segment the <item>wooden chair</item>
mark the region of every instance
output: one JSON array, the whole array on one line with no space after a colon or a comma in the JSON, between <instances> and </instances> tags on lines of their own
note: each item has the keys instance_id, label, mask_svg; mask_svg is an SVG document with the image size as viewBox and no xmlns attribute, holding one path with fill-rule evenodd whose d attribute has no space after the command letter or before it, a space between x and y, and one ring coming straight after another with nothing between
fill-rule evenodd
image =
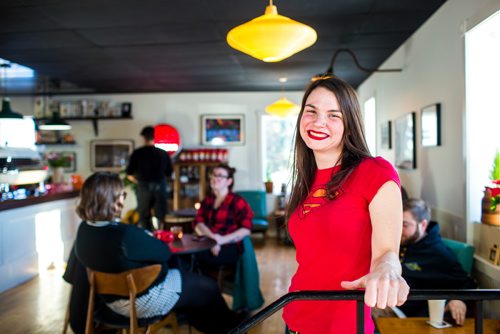
<instances>
[{"instance_id":1,"label":"wooden chair","mask_svg":"<svg viewBox=\"0 0 500 334\"><path fill-rule=\"evenodd\" d=\"M105 273L92 270L87 268L90 286L89 301L87 313L86 326L85 334L91 334L94 330L94 316L97 323L107 328L124 329L128 329L130 334L137 334L139 328L146 328L145 333L153 333L162 327L169 325L172 327L173 333L178 334L179 332L176 316L172 311L168 315L147 319L137 319L136 296L150 286L158 276L161 270L161 266L157 264L141 268L131 270L120 273ZM107 294L120 296L129 298L131 307L130 308L129 318L123 317L109 311L109 309L103 310L94 310L95 294Z\"/></svg>"}]
</instances>

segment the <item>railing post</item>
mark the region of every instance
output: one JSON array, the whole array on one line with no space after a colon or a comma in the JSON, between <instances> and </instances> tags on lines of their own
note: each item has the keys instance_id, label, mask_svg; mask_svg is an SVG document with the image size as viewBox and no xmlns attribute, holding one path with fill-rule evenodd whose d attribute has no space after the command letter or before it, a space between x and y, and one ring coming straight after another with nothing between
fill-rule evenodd
<instances>
[{"instance_id":1,"label":"railing post","mask_svg":"<svg viewBox=\"0 0 500 334\"><path fill-rule=\"evenodd\" d=\"M475 334L482 334L483 332L483 304L482 300L476 300L475 303Z\"/></svg>"},{"instance_id":2,"label":"railing post","mask_svg":"<svg viewBox=\"0 0 500 334\"><path fill-rule=\"evenodd\" d=\"M357 334L364 334L364 310L365 312L364 304L364 300L358 300L356 301L357 313Z\"/></svg>"}]
</instances>

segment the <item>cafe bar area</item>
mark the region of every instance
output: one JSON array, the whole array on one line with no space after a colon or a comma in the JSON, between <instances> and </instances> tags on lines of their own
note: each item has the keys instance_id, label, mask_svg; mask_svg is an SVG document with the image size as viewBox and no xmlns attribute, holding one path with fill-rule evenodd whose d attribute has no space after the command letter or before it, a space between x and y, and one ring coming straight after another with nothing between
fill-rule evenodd
<instances>
[{"instance_id":1,"label":"cafe bar area","mask_svg":"<svg viewBox=\"0 0 500 334\"><path fill-rule=\"evenodd\" d=\"M333 297L329 283L338 283L342 303L363 314L346 334L355 334L354 326L368 333L499 333L500 327L500 157L498 91L500 72L500 3L496 0L368 1L268 1L270 5L238 0L231 6L219 1L166 2L125 0L117 3L8 2L1 7L9 19L0 20L0 216L0 333L77 333L69 301L75 296L74 281L63 276L81 256L72 250L81 226L96 228L113 226L143 232L157 245L162 263L153 263L141 288L150 289L174 269L191 274L210 278L240 322L231 333L306 333L328 321L319 307L311 307L304 319L318 311L318 323L301 330L301 302L290 302L285 298L312 299L311 306ZM409 273L427 273L426 263L410 260L411 248L432 235L449 257L436 265L437 253L427 252L434 269L447 268L445 287L455 290L451 295L438 283L408 290L413 301L425 301L424 313L406 317L402 309L370 307L363 295L366 286L345 285L360 268L399 267L392 278ZM133 154L150 145L172 161L161 176L166 214L157 206L144 211L139 200L145 193L131 164ZM88 222L76 214L85 182L98 172L112 172L118 184L114 201L99 200L94 205L114 204L121 216ZM151 325L150 333L201 334L190 317L170 307L158 327ZM353 151L362 158L351 171L361 181L338 186L329 179L344 168ZM229 243L238 262L207 269L204 255L216 256ZM102 273L125 275L129 269L107 272L87 266L83 272L85 286L97 288ZM275 24L293 25L298 31L276 34L253 26L270 19ZM385 254L394 255L385 263L377 248L391 236L402 243L384 248ZM375 184L386 162L389 184L398 183L399 189ZM401 213L401 234L393 228L396 207L399 218L399 190L405 207ZM340 79L352 87L352 94L335 96L342 88L328 87ZM452 285L454 269L464 274L467 288ZM80 289L84 316L94 294ZM119 258L139 250L133 242L130 249L121 245ZM94 330L100 313L92 310L93 320L82 325ZM136 327L127 306L125 328ZM244 38L261 31L261 40L252 44ZM143 134L145 128L153 128L152 144ZM421 217L409 209L411 205L423 207ZM295 48L286 48L289 38L298 38ZM271 51L282 46L287 52L270 56ZM140 220L150 213L151 228ZM115 308L122 300L104 299ZM117 246L103 242L88 247ZM139 300L147 290L138 290L135 297ZM321 290L300 295L296 290ZM458 321L452 316L453 310L461 311ZM218 219L229 221L229 228L218 223ZM322 266L323 261L346 266ZM142 185L159 180L142 178ZM227 197L237 204L223 206ZM325 185L314 182L325 176Z\"/></svg>"}]
</instances>

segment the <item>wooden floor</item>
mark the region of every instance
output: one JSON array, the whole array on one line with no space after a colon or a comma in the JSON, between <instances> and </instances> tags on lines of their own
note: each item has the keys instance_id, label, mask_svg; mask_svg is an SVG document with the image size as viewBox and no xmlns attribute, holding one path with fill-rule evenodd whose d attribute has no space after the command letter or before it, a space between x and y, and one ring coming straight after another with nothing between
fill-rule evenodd
<instances>
[{"instance_id":1,"label":"wooden floor","mask_svg":"<svg viewBox=\"0 0 500 334\"><path fill-rule=\"evenodd\" d=\"M53 270L42 274L26 283L0 294L0 333L61 333L70 286L61 279L62 271ZM271 235L264 241L257 235L254 242L259 268L261 289L265 299L265 307L281 296L286 293L292 274L296 271L295 254L293 247L278 244ZM284 324L281 318L281 312L278 312L250 332L251 334L284 333ZM188 334L189 330L187 325L181 325L181 334ZM165 334L172 333L168 328L157 333ZM193 328L192 333L198 334ZM226 300L231 301L226 295Z\"/></svg>"}]
</instances>

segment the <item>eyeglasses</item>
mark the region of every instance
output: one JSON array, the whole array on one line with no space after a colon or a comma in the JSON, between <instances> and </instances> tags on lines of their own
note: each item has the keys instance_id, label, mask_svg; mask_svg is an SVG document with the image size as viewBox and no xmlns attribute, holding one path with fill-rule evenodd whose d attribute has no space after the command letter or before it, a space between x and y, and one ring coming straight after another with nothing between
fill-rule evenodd
<instances>
[{"instance_id":1,"label":"eyeglasses","mask_svg":"<svg viewBox=\"0 0 500 334\"><path fill-rule=\"evenodd\" d=\"M210 174L209 177L215 179L228 179L229 177L230 176L219 174Z\"/></svg>"}]
</instances>

